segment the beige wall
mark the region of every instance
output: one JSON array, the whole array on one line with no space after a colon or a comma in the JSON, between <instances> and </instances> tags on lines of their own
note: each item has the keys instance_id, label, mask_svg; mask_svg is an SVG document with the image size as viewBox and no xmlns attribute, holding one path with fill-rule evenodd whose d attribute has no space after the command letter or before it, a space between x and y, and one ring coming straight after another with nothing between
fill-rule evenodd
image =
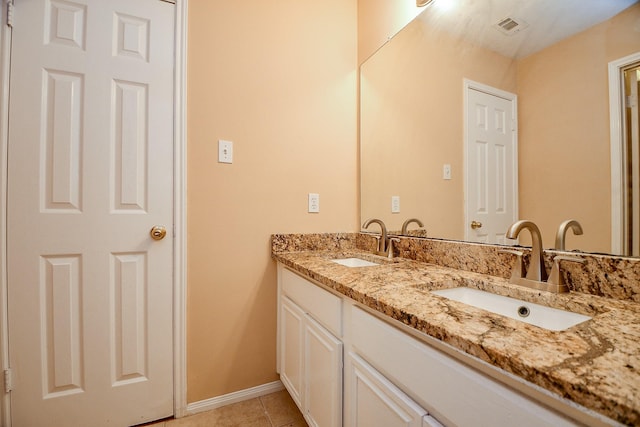
<instances>
[{"instance_id":1,"label":"beige wall","mask_svg":"<svg viewBox=\"0 0 640 427\"><path fill-rule=\"evenodd\" d=\"M460 239L464 238L463 174L463 79L467 78L514 93L516 85L516 72L515 61L430 28L417 18L361 66L361 209L362 219L373 217L382 219L390 230L399 230L403 221L415 216L423 221L430 236ZM401 214L391 214L391 196L401 196ZM453 180L442 180L443 164L451 164Z\"/></svg>"},{"instance_id":2,"label":"beige wall","mask_svg":"<svg viewBox=\"0 0 640 427\"><path fill-rule=\"evenodd\" d=\"M415 0L358 0L358 63L361 64L378 49L382 46L424 9L417 7Z\"/></svg>"},{"instance_id":3,"label":"beige wall","mask_svg":"<svg viewBox=\"0 0 640 427\"><path fill-rule=\"evenodd\" d=\"M608 62L640 51L640 3L610 20L518 62L517 84L519 99L520 217L534 220L541 228L546 246L551 247L559 222L575 217L583 225L584 235L574 239L569 232L567 249L576 247L593 251L610 252L611 242L610 125L608 91Z\"/></svg>"},{"instance_id":4,"label":"beige wall","mask_svg":"<svg viewBox=\"0 0 640 427\"><path fill-rule=\"evenodd\" d=\"M356 0L294 1L283 2L191 0L189 6L188 73L188 294L187 320L188 402L194 402L276 380L276 282L275 265L270 256L269 234L280 232L355 231L358 224L356 115L357 17ZM217 163L217 139L234 141L234 163L229 165ZM321 194L321 214L307 214L307 195L310 191Z\"/></svg>"},{"instance_id":5,"label":"beige wall","mask_svg":"<svg viewBox=\"0 0 640 427\"><path fill-rule=\"evenodd\" d=\"M188 140L188 401L193 402L273 381L275 375L275 266L269 255L269 235L276 232L352 231L358 228L356 116L356 63L378 47L388 31L376 32L363 26L363 3L389 5L386 0L329 0L322 2L232 2L217 0L191 0L189 13ZM549 161L549 155L539 155L546 168L567 169L561 159L587 152L576 168L592 170L594 177L572 183L572 171L561 181L544 179L544 174L521 166L521 216L539 217L544 230L556 226L559 218L544 219L544 204L535 202L550 188L562 189L552 200L567 208L566 215L574 216L575 209L608 191L608 114L599 103L607 95L601 84L606 81L606 68L563 66L566 56L597 57L606 62L640 49L638 33L618 34L612 22L593 29L606 37L604 43L594 41L589 34L583 34L549 52L521 61L517 78L521 120L531 120L537 124L522 128L520 155L536 156L549 148L558 160ZM460 92L462 76L515 92L515 74L509 61L496 55L494 59L503 68L495 75L477 61L472 70L463 71L459 59L449 58L449 73L419 78L420 84L407 84L403 89L412 95L442 99L442 112L424 111L405 104L405 113L417 114L418 119L434 116L442 119L427 126L442 126L440 138L462 141L461 106L447 97L447 84ZM580 131L566 131L533 140L526 131L546 125L535 121L545 106L559 111L557 122L578 123ZM393 73L408 65L414 74L429 73L432 55L411 58L398 56ZM217 139L235 141L235 164L217 164ZM425 161L434 163L439 185L442 163L450 158L455 174L462 166L453 159L455 147L438 154L429 153ZM552 80L572 93L562 97L555 89L542 96L534 90L539 80ZM407 139L400 121L408 118L401 113L386 138L392 143ZM306 214L307 192L321 193L321 214ZM581 210L608 219L610 207L607 201ZM365 100L379 115L392 112L373 98ZM599 226L599 219L581 219L585 227L585 237ZM637 20L640 6L614 19ZM561 150L554 141L571 141L572 147ZM378 170L380 177L396 172L390 167ZM407 196L402 198L403 217L408 214ZM565 196L567 188L578 189L578 196ZM436 186L424 184L424 191L439 191ZM390 201L385 194L383 204L388 211ZM461 187L461 181L452 180L448 185ZM420 38L425 35L415 31L410 37ZM408 74L396 78L408 82ZM402 162L416 160L400 156Z\"/></svg>"}]
</instances>

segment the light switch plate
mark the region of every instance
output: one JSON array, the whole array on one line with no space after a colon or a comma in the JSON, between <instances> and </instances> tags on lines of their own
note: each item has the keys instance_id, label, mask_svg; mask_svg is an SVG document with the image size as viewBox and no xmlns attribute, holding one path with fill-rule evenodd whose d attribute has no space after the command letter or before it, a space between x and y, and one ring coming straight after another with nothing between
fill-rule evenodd
<instances>
[{"instance_id":1,"label":"light switch plate","mask_svg":"<svg viewBox=\"0 0 640 427\"><path fill-rule=\"evenodd\" d=\"M308 196L308 212L311 213L318 213L320 212L319 199L319 194L315 193L309 193Z\"/></svg>"},{"instance_id":2,"label":"light switch plate","mask_svg":"<svg viewBox=\"0 0 640 427\"><path fill-rule=\"evenodd\" d=\"M451 180L452 178L451 165L449 164L444 164L443 167L443 179L446 180Z\"/></svg>"},{"instance_id":3,"label":"light switch plate","mask_svg":"<svg viewBox=\"0 0 640 427\"><path fill-rule=\"evenodd\" d=\"M220 140L218 141L219 149L219 154L218 163L226 163L230 164L233 163L233 141Z\"/></svg>"}]
</instances>

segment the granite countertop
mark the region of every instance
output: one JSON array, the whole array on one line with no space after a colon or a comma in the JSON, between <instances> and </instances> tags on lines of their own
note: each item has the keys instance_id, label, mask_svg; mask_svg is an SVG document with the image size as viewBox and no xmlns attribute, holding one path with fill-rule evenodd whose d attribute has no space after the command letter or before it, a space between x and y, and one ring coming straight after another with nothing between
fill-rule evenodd
<instances>
[{"instance_id":1,"label":"granite countertop","mask_svg":"<svg viewBox=\"0 0 640 427\"><path fill-rule=\"evenodd\" d=\"M355 249L346 251L273 251L274 258L290 268L370 308L399 321L469 354L561 396L624 424L640 426L640 304L577 292L557 295L510 284L506 279L400 258L392 262L364 251ZM592 316L592 320L558 332L544 329L431 294L430 290L457 287L466 286ZM380 261L380 266L350 268L334 263L331 259L353 257Z\"/></svg>"}]
</instances>

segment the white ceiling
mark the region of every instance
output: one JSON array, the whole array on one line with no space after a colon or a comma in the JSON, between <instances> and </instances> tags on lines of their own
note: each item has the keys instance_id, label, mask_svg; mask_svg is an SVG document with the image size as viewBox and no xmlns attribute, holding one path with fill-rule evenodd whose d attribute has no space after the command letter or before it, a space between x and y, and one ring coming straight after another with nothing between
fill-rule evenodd
<instances>
[{"instance_id":1,"label":"white ceiling","mask_svg":"<svg viewBox=\"0 0 640 427\"><path fill-rule=\"evenodd\" d=\"M444 29L509 57L522 58L612 17L640 0L435 0L418 18L428 25ZM528 22L528 27L513 35L505 35L496 29L493 25L507 17L511 17ZM640 31L640 22L637 29Z\"/></svg>"}]
</instances>

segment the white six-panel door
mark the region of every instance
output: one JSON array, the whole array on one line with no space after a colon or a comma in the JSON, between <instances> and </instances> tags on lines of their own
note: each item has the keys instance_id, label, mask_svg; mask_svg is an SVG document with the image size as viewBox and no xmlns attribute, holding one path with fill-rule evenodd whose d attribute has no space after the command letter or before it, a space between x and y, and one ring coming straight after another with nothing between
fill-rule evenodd
<instances>
[{"instance_id":1,"label":"white six-panel door","mask_svg":"<svg viewBox=\"0 0 640 427\"><path fill-rule=\"evenodd\" d=\"M517 218L517 141L515 95L505 94L501 96L471 87L465 86L466 108L465 175L466 185L465 240L489 243L510 244L505 237L507 229Z\"/></svg>"},{"instance_id":2,"label":"white six-panel door","mask_svg":"<svg viewBox=\"0 0 640 427\"><path fill-rule=\"evenodd\" d=\"M132 425L173 414L172 298L174 5L158 0L16 0L11 59L8 160L8 281L9 351L14 383L11 399L12 427ZM148 232L155 224L165 226L169 234L162 240L153 240Z\"/></svg>"}]
</instances>

